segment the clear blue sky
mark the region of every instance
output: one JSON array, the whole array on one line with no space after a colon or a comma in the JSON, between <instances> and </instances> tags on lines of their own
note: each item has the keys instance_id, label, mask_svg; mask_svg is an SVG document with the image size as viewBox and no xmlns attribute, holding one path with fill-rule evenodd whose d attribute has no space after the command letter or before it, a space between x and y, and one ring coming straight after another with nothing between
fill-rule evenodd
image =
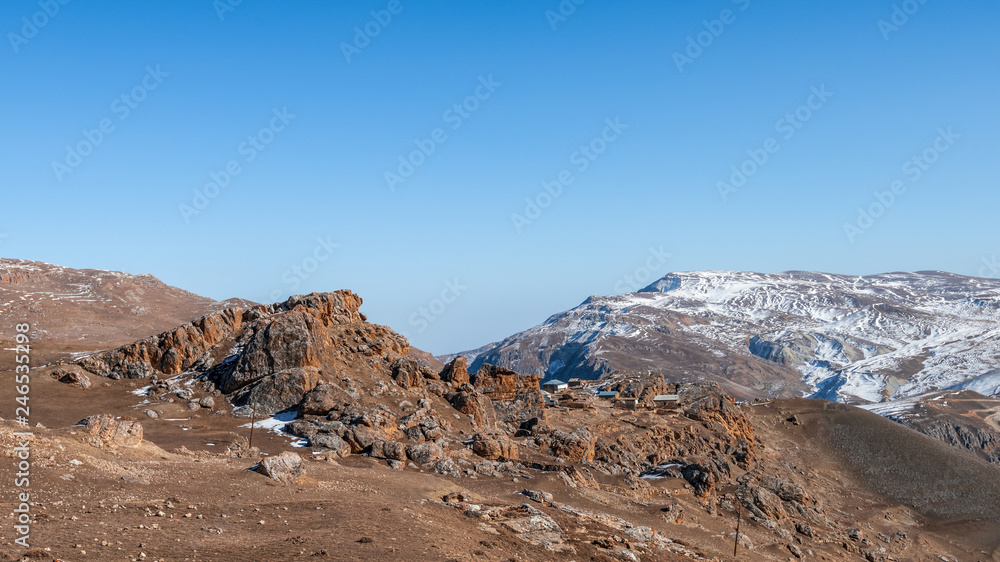
<instances>
[{"instance_id":1,"label":"clear blue sky","mask_svg":"<svg viewBox=\"0 0 1000 562\"><path fill-rule=\"evenodd\" d=\"M983 267L999 251L1000 41L996 1L928 2L890 28L894 2L767 3L756 0L693 2L584 2L563 20L553 18L561 2L346 2L246 0L221 15L211 0L116 3L7 0L0 9L2 101L0 255L68 265L153 274L171 284L218 299L237 296L265 302L295 293L350 288L363 296L369 319L401 330L418 346L439 354L475 347L524 329L593 295L639 287L625 278L649 263L656 278L672 271L711 269L770 271L805 269L854 274L929 269L1000 276L1000 267ZM844 229L898 180L905 190L851 241ZM386 175L423 140L435 150L391 190ZM239 172L195 215L180 208L198 203L194 195L229 165ZM737 191L720 196L719 181L729 182L733 165L755 171ZM572 180L554 200L539 195L559 175ZM548 205L538 216L526 214L526 197ZM784 116L797 111L808 118L790 130ZM766 164L746 163L750 150L759 158L771 147ZM933 165L909 161L929 150ZM90 152L77 162L67 146ZM582 157L581 144L604 152ZM377 36L355 38L367 26ZM811 97L824 87L833 97Z\"/></svg>"}]
</instances>

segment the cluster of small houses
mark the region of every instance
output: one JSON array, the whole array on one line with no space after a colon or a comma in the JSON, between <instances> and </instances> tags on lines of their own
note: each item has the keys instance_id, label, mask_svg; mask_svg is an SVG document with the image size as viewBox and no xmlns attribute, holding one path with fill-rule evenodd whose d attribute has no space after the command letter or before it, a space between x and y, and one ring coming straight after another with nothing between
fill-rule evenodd
<instances>
[{"instance_id":1,"label":"cluster of small houses","mask_svg":"<svg viewBox=\"0 0 1000 562\"><path fill-rule=\"evenodd\" d=\"M578 378L571 378L568 382L556 379L550 380L542 384L542 389L545 395L546 404L560 404L559 395L566 396L564 393L573 389L580 389L584 387L585 381ZM640 407L638 396L621 395L620 391L610 390L598 390L596 394L597 399L611 402L613 406L625 409L636 409ZM659 394L652 397L653 408L671 408L677 406L679 399L679 394ZM573 404L564 404L570 406Z\"/></svg>"}]
</instances>

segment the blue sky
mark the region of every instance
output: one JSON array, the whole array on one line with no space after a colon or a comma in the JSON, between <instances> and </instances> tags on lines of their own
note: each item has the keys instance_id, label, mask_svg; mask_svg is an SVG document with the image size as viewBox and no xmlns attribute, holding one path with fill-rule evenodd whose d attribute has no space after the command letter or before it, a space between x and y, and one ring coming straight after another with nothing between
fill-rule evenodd
<instances>
[{"instance_id":1,"label":"blue sky","mask_svg":"<svg viewBox=\"0 0 1000 562\"><path fill-rule=\"evenodd\" d=\"M266 2L262 0L111 3L9 0L0 9L3 126L0 179L5 199L0 224L0 255L71 266L151 273L171 284L215 298L284 299L288 294L349 288L362 295L369 318L406 334L416 346L441 354L476 347L537 323L592 296L636 288L671 271L714 269L773 271L804 269L853 274L932 269L1000 277L996 220L1000 191L995 166L1000 149L1000 39L994 31L1000 8L994 1L767 3L751 0L692 2L432 2Z\"/></svg>"}]
</instances>

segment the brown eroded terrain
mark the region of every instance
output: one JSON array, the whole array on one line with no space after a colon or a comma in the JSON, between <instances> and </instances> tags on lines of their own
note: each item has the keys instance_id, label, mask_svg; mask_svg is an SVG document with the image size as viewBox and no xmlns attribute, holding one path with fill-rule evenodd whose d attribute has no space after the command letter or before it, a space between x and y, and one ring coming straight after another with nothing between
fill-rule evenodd
<instances>
[{"instance_id":1,"label":"brown eroded terrain","mask_svg":"<svg viewBox=\"0 0 1000 562\"><path fill-rule=\"evenodd\" d=\"M371 560L729 560L736 540L739 560L1000 560L1000 467L863 409L817 400L794 399L738 404L713 383L665 380L661 373L618 373L546 394L537 377L486 365L470 373L463 358L435 365L391 329L366 322L358 295L343 291L295 297L274 305L244 305L213 312L159 334L66 363L33 369L31 391L31 551L14 543L15 447L26 441L13 433L26 428L0 420L0 513L0 557L71 560ZM0 384L12 389L12 372L3 372ZM248 424L257 413L252 444Z\"/></svg>"}]
</instances>

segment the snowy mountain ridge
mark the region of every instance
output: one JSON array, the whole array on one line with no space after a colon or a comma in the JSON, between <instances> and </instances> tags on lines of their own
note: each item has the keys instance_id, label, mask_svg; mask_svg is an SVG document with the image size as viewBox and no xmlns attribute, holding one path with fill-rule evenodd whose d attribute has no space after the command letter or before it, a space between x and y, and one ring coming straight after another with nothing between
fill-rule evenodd
<instances>
[{"instance_id":1,"label":"snowy mountain ridge","mask_svg":"<svg viewBox=\"0 0 1000 562\"><path fill-rule=\"evenodd\" d=\"M1000 367L1000 280L968 277L937 271L856 276L794 271L774 274L720 271L671 273L638 292L617 296L591 297L577 307L554 316L535 327L465 355L476 364L485 361L544 371L548 377L593 376L621 367L605 356L628 353L646 361L649 368L670 370L670 354L686 346L705 348L726 363L721 371L740 359L754 358L797 372L802 384L797 392L813 397L850 402L880 402L968 384L980 390L1000 391L994 371ZM683 372L694 376L706 360L701 354Z\"/></svg>"}]
</instances>

